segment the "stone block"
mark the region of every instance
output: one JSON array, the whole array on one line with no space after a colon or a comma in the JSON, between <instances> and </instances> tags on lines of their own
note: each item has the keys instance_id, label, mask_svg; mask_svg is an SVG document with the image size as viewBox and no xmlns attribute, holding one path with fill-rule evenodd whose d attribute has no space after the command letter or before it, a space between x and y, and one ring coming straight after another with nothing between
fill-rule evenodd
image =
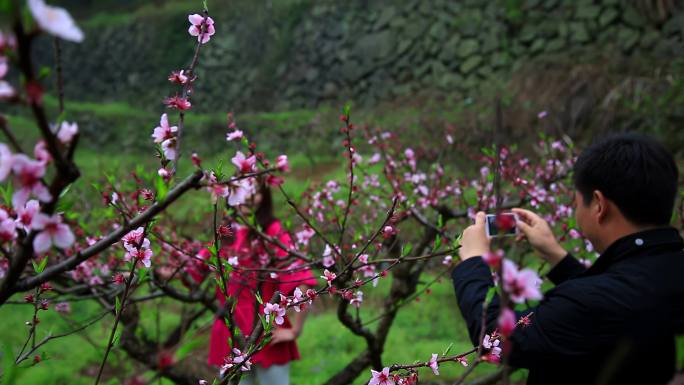
<instances>
[{"instance_id":1,"label":"stone block","mask_svg":"<svg viewBox=\"0 0 684 385\"><path fill-rule=\"evenodd\" d=\"M571 41L579 43L585 43L589 41L590 37L586 27L584 23L578 22L574 22L569 24L569 32Z\"/></svg>"},{"instance_id":2,"label":"stone block","mask_svg":"<svg viewBox=\"0 0 684 385\"><path fill-rule=\"evenodd\" d=\"M467 74L472 72L481 64L483 60L482 56L476 55L475 55L468 58L460 64L460 72L464 74Z\"/></svg>"},{"instance_id":3,"label":"stone block","mask_svg":"<svg viewBox=\"0 0 684 385\"><path fill-rule=\"evenodd\" d=\"M546 40L540 38L535 40L532 44L530 48L530 52L534 54L538 53L544 50L544 49L546 45Z\"/></svg>"},{"instance_id":4,"label":"stone block","mask_svg":"<svg viewBox=\"0 0 684 385\"><path fill-rule=\"evenodd\" d=\"M459 45L457 53L458 57L463 59L477 52L479 47L479 42L474 39L464 39Z\"/></svg>"},{"instance_id":5,"label":"stone block","mask_svg":"<svg viewBox=\"0 0 684 385\"><path fill-rule=\"evenodd\" d=\"M619 16L619 13L616 8L610 7L609 8L605 8L601 14L599 20L599 24L601 27L605 27L611 24L617 20Z\"/></svg>"},{"instance_id":6,"label":"stone block","mask_svg":"<svg viewBox=\"0 0 684 385\"><path fill-rule=\"evenodd\" d=\"M618 31L618 35L617 37L620 48L625 51L631 51L637 44L639 40L640 36L639 31L628 27L621 27Z\"/></svg>"},{"instance_id":7,"label":"stone block","mask_svg":"<svg viewBox=\"0 0 684 385\"><path fill-rule=\"evenodd\" d=\"M545 48L546 52L556 52L561 50L565 47L566 43L565 39L560 38L556 38L556 39L551 40L546 44Z\"/></svg>"},{"instance_id":8,"label":"stone block","mask_svg":"<svg viewBox=\"0 0 684 385\"><path fill-rule=\"evenodd\" d=\"M595 19L600 15L601 9L598 5L581 5L576 8L575 17L582 20Z\"/></svg>"},{"instance_id":9,"label":"stone block","mask_svg":"<svg viewBox=\"0 0 684 385\"><path fill-rule=\"evenodd\" d=\"M642 15L632 6L627 5L622 14L622 19L625 24L634 28L640 28L646 25L646 21Z\"/></svg>"},{"instance_id":10,"label":"stone block","mask_svg":"<svg viewBox=\"0 0 684 385\"><path fill-rule=\"evenodd\" d=\"M395 6L385 6L380 13L375 22L372 28L377 31L389 25L389 23L397 16L397 11Z\"/></svg>"},{"instance_id":11,"label":"stone block","mask_svg":"<svg viewBox=\"0 0 684 385\"><path fill-rule=\"evenodd\" d=\"M452 35L447 42L442 45L442 49L439 55L440 60L446 62L453 61L456 59L458 51L460 39L460 35Z\"/></svg>"}]
</instances>

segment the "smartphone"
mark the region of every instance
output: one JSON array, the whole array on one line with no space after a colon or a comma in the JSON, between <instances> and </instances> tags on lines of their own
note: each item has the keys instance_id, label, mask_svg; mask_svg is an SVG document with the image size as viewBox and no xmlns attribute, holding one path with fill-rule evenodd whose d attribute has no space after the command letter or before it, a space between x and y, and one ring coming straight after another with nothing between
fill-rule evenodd
<instances>
[{"instance_id":1,"label":"smartphone","mask_svg":"<svg viewBox=\"0 0 684 385\"><path fill-rule=\"evenodd\" d=\"M516 214L510 213L503 213L499 214L486 214L486 235L489 237L514 236L518 234L516 223L518 219ZM501 226L506 229L502 231Z\"/></svg>"}]
</instances>

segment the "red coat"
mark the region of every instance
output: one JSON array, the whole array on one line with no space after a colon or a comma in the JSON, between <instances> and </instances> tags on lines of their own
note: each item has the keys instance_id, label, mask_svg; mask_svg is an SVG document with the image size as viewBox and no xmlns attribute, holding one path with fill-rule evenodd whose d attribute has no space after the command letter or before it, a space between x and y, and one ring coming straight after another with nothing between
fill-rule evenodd
<instances>
[{"instance_id":1,"label":"red coat","mask_svg":"<svg viewBox=\"0 0 684 385\"><path fill-rule=\"evenodd\" d=\"M257 286L256 273L235 270L231 273L228 285L228 296L233 297L237 296L237 303L233 314L233 318L241 333L246 338L252 333L256 300L255 293ZM267 277L262 286L260 294L264 302L269 301L277 289L284 295L291 295L296 287L304 285L315 286L317 282L309 268L289 273L279 273L278 277L274 278ZM252 357L251 361L261 367L266 368L274 364L281 365L300 358L295 340L274 345L270 343ZM209 365L219 366L223 364L225 356L229 355L231 339L230 332L223 319L217 318L214 322L211 333L208 361ZM236 230L234 243L230 247L224 257L233 257L232 252L239 258L238 266L244 268L257 267L255 260L260 252L251 250L247 238L248 228L240 228ZM278 238L283 244L289 247L293 246L290 236L281 226L280 222L274 220L266 231L267 235ZM273 245L272 253L277 257L287 256L287 252ZM217 298L221 304L225 304L225 298L217 287ZM290 328L293 327L286 316L284 324L277 327ZM302 261L291 263L290 268L299 265ZM263 305L259 305L259 311L263 316Z\"/></svg>"}]
</instances>

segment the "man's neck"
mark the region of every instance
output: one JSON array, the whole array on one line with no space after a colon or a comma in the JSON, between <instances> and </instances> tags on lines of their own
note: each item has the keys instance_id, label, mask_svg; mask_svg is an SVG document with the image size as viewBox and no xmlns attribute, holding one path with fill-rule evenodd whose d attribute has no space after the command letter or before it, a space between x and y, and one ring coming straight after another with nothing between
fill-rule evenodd
<instances>
[{"instance_id":1,"label":"man's neck","mask_svg":"<svg viewBox=\"0 0 684 385\"><path fill-rule=\"evenodd\" d=\"M612 223L608 223L605 225L606 231L601 238L597 240L597 244L594 244L595 249L600 253L602 253L611 245L618 240L632 234L656 228L658 226L637 226L626 220L619 220Z\"/></svg>"}]
</instances>

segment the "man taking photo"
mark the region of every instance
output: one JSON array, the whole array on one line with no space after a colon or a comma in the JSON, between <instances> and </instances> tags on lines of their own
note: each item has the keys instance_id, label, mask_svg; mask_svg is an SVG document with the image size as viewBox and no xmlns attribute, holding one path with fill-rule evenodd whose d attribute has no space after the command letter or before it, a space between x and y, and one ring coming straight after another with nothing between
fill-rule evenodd
<instances>
[{"instance_id":1,"label":"man taking photo","mask_svg":"<svg viewBox=\"0 0 684 385\"><path fill-rule=\"evenodd\" d=\"M675 335L684 333L684 243L677 229L670 227L677 191L678 169L673 157L658 143L649 137L633 134L621 134L597 142L581 153L574 167L575 217L579 228L601 255L591 267L586 268L559 245L546 221L529 210L513 209L518 216L517 227L539 256L552 267L546 277L555 285L534 308L515 314L518 318L533 311L528 327L517 326L503 345L510 366L529 369L528 384L667 384L674 375L676 355ZM488 289L494 284L490 270L481 257L490 251L490 242L485 232L485 213L479 212L474 223L464 231L460 251L461 263L454 268L452 277L459 308L467 324L472 343L481 345L482 309ZM487 308L484 323L487 334L496 329L501 304L496 295Z\"/></svg>"}]
</instances>

